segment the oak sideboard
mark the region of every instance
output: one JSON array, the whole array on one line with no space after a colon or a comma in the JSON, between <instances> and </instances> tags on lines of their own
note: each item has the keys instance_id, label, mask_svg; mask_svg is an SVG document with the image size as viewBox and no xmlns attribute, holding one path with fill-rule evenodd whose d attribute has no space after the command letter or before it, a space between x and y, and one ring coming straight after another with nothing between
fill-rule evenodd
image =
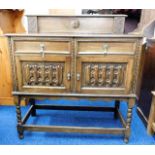
<instances>
[{"instance_id":1,"label":"oak sideboard","mask_svg":"<svg viewBox=\"0 0 155 155\"><path fill-rule=\"evenodd\" d=\"M17 117L18 122L17 127L19 138L23 138L23 133L25 130L36 131L68 132L92 133L107 134L124 134L124 140L127 144L130 133L130 127L132 115L132 109L135 103L139 89L141 72L140 73L142 52L142 41L143 37L139 35L111 34L102 34L52 33L47 33L45 34L7 34L10 51L11 63L13 82L13 94L15 98ZM119 117L122 124L122 128L105 128L65 126L28 125L26 122L30 115L36 116L36 109L47 109L91 111L107 111L114 112L115 118ZM75 99L83 98L90 99L98 99L115 100L115 107L80 106L48 105L40 105L35 103L35 99L54 98L59 97ZM26 114L22 119L21 115L21 109L20 102L23 97L30 99L31 106ZM121 114L119 110L119 105L122 100L127 101L128 106L126 120Z\"/></svg>"}]
</instances>

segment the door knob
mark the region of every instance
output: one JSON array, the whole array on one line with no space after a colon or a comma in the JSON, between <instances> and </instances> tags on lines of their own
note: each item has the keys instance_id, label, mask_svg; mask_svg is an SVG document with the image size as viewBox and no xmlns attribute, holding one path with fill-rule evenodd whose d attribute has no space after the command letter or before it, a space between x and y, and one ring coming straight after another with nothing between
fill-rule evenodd
<instances>
[{"instance_id":1,"label":"door knob","mask_svg":"<svg viewBox=\"0 0 155 155\"><path fill-rule=\"evenodd\" d=\"M71 80L71 73L67 73L67 80Z\"/></svg>"}]
</instances>

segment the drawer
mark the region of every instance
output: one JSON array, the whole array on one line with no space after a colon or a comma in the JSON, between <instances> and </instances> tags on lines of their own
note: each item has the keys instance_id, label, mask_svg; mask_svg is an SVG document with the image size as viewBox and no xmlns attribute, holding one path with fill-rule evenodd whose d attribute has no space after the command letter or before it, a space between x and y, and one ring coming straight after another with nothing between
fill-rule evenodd
<instances>
[{"instance_id":1,"label":"drawer","mask_svg":"<svg viewBox=\"0 0 155 155\"><path fill-rule=\"evenodd\" d=\"M134 53L136 49L136 43L134 42L129 42L113 41L78 41L78 46L77 44L78 49L76 50L78 50L78 54L103 54L107 53L108 55L108 53L113 54L124 54L122 53L129 54L134 54Z\"/></svg>"},{"instance_id":2,"label":"drawer","mask_svg":"<svg viewBox=\"0 0 155 155\"><path fill-rule=\"evenodd\" d=\"M14 48L16 53L39 53L43 51L46 53L59 53L66 54L70 53L70 46L71 46L69 41L64 41L60 40L56 41L46 41L42 40L37 41L33 40L26 40L22 41L18 40L20 41L15 41L14 44Z\"/></svg>"}]
</instances>

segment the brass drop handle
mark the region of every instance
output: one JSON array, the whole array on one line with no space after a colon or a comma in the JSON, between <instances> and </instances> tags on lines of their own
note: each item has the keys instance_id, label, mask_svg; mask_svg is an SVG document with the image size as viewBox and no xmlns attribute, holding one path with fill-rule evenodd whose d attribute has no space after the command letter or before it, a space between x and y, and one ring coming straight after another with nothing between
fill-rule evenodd
<instances>
[{"instance_id":1,"label":"brass drop handle","mask_svg":"<svg viewBox=\"0 0 155 155\"><path fill-rule=\"evenodd\" d=\"M107 54L109 47L109 45L108 44L104 44L103 47L102 47L104 51L103 50L103 54Z\"/></svg>"},{"instance_id":2,"label":"brass drop handle","mask_svg":"<svg viewBox=\"0 0 155 155\"><path fill-rule=\"evenodd\" d=\"M77 76L77 81L81 80L80 79L80 73L77 73L76 78Z\"/></svg>"},{"instance_id":3,"label":"brass drop handle","mask_svg":"<svg viewBox=\"0 0 155 155\"><path fill-rule=\"evenodd\" d=\"M43 59L45 56L45 51L44 53L45 45L44 44L40 44L40 52L42 56Z\"/></svg>"},{"instance_id":4,"label":"brass drop handle","mask_svg":"<svg viewBox=\"0 0 155 155\"><path fill-rule=\"evenodd\" d=\"M67 73L67 80L71 80L71 73Z\"/></svg>"}]
</instances>

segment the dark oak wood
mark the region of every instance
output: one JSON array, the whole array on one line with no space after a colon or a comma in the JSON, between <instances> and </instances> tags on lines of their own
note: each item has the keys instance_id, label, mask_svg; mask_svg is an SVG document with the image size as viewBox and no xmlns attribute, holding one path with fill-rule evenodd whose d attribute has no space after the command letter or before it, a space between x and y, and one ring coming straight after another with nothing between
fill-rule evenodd
<instances>
[{"instance_id":1,"label":"dark oak wood","mask_svg":"<svg viewBox=\"0 0 155 155\"><path fill-rule=\"evenodd\" d=\"M125 126L126 128L126 123L119 110L117 110L118 116L124 128Z\"/></svg>"},{"instance_id":2,"label":"dark oak wood","mask_svg":"<svg viewBox=\"0 0 155 155\"><path fill-rule=\"evenodd\" d=\"M43 104L45 105L36 105L35 108L38 109L54 110L69 110L84 111L98 111L111 112L115 112L115 108L111 107L98 107L84 106L70 106L56 105L51 104L53 105L47 105Z\"/></svg>"},{"instance_id":3,"label":"dark oak wood","mask_svg":"<svg viewBox=\"0 0 155 155\"><path fill-rule=\"evenodd\" d=\"M30 98L29 101L32 106L32 111L31 115L34 116L36 116L36 112L35 108L36 110L35 103L35 99L34 98Z\"/></svg>"},{"instance_id":4,"label":"dark oak wood","mask_svg":"<svg viewBox=\"0 0 155 155\"><path fill-rule=\"evenodd\" d=\"M30 116L30 115L34 116L33 113L35 113L33 112L33 109L35 109L33 105L32 104L28 111L27 112L23 118L22 120L22 124L25 124ZM36 116L36 115L35 116Z\"/></svg>"},{"instance_id":5,"label":"dark oak wood","mask_svg":"<svg viewBox=\"0 0 155 155\"><path fill-rule=\"evenodd\" d=\"M114 118L116 118L117 120L119 113L118 115L118 111L120 106L120 102L121 101L117 100L115 102L115 109Z\"/></svg>"},{"instance_id":6,"label":"dark oak wood","mask_svg":"<svg viewBox=\"0 0 155 155\"><path fill-rule=\"evenodd\" d=\"M130 128L132 116L132 106L131 108L130 103L128 106L127 115L126 128L124 141L127 143L128 143L129 139L130 132Z\"/></svg>"},{"instance_id":7,"label":"dark oak wood","mask_svg":"<svg viewBox=\"0 0 155 155\"><path fill-rule=\"evenodd\" d=\"M18 96L22 95L28 97L28 96L31 97L52 97L50 98L59 97L73 97L78 98L76 97L81 98L112 98L110 99L114 98L119 99L123 98L123 99L127 98L125 99L133 98L137 98L137 95L135 94L125 94L121 95L117 94L111 95L113 94L92 94L84 93L86 94L76 93L31 93L31 94L28 92L20 92L15 91L11 93L13 93L13 95Z\"/></svg>"},{"instance_id":8,"label":"dark oak wood","mask_svg":"<svg viewBox=\"0 0 155 155\"><path fill-rule=\"evenodd\" d=\"M125 131L125 121L122 116L118 109L117 109L123 128L107 128L87 127L83 127L69 126L71 127L65 126L56 126L32 125L26 125L26 121L28 120L30 116L33 112L33 105L31 105L29 109L23 119L21 121L21 116L19 117L18 115L18 120L19 124L17 128L19 133L19 136L22 140L23 136L23 132L24 130L37 131L57 132L72 132L89 133L107 134L123 134ZM113 112L115 111L115 107L96 107L76 106L71 106L53 105L47 105L43 104L45 105L35 105L35 110L39 109L40 110L69 110L86 111L100 111L109 112ZM19 112L18 113L19 115Z\"/></svg>"},{"instance_id":9,"label":"dark oak wood","mask_svg":"<svg viewBox=\"0 0 155 155\"><path fill-rule=\"evenodd\" d=\"M23 128L22 124L23 126L22 122L21 109L20 105L21 107L21 97L16 97L14 98L16 107L17 121L17 127L18 135L20 139L23 139L24 135L23 134L24 131Z\"/></svg>"},{"instance_id":10,"label":"dark oak wood","mask_svg":"<svg viewBox=\"0 0 155 155\"><path fill-rule=\"evenodd\" d=\"M155 43L155 39L148 39L147 42L147 50L145 54L144 65L142 80L141 90L140 93L140 97L138 101L138 106L137 111L143 122L145 126L147 126L149 117L150 109L151 108L152 94L151 92L155 90L155 79L154 81L155 73Z\"/></svg>"},{"instance_id":11,"label":"dark oak wood","mask_svg":"<svg viewBox=\"0 0 155 155\"><path fill-rule=\"evenodd\" d=\"M53 105L44 105L46 104L40 105L36 104L35 106L33 105L31 105L29 109L23 118L22 120L21 116L20 101L22 97L26 97L25 96L21 96L20 95L19 100L17 96L18 101L16 106L17 108L17 119L18 123L17 128L20 140L21 138L22 140L24 130L37 131L59 132L72 132L89 133L108 134L125 134L125 136L124 141L127 143L129 139L130 131L131 118L132 112L132 108L134 105L135 100L133 99L129 99L128 108L127 119L126 123L118 108L114 107L100 107L92 106L94 107L80 106L71 106ZM62 126L54 126L36 125L27 125L26 123L29 118L32 114L33 112L33 108L41 110L68 110L87 111L94 111L115 112L116 109L117 111L117 114L120 119L120 123L121 122L123 127L121 128L103 128L97 127L99 128L93 127L84 127L66 126L68 127Z\"/></svg>"},{"instance_id":12,"label":"dark oak wood","mask_svg":"<svg viewBox=\"0 0 155 155\"><path fill-rule=\"evenodd\" d=\"M43 132L41 131L52 132L64 132L71 133L71 132L75 133L73 132L78 133L76 132L81 133L89 133L104 134L123 134L125 130L125 128L101 128L93 127L95 128L89 127L78 127L70 126L72 127L66 126L43 126L39 125L41 126L37 125L39 126L27 125L23 125L23 127L25 130L32 131L39 131Z\"/></svg>"}]
</instances>

